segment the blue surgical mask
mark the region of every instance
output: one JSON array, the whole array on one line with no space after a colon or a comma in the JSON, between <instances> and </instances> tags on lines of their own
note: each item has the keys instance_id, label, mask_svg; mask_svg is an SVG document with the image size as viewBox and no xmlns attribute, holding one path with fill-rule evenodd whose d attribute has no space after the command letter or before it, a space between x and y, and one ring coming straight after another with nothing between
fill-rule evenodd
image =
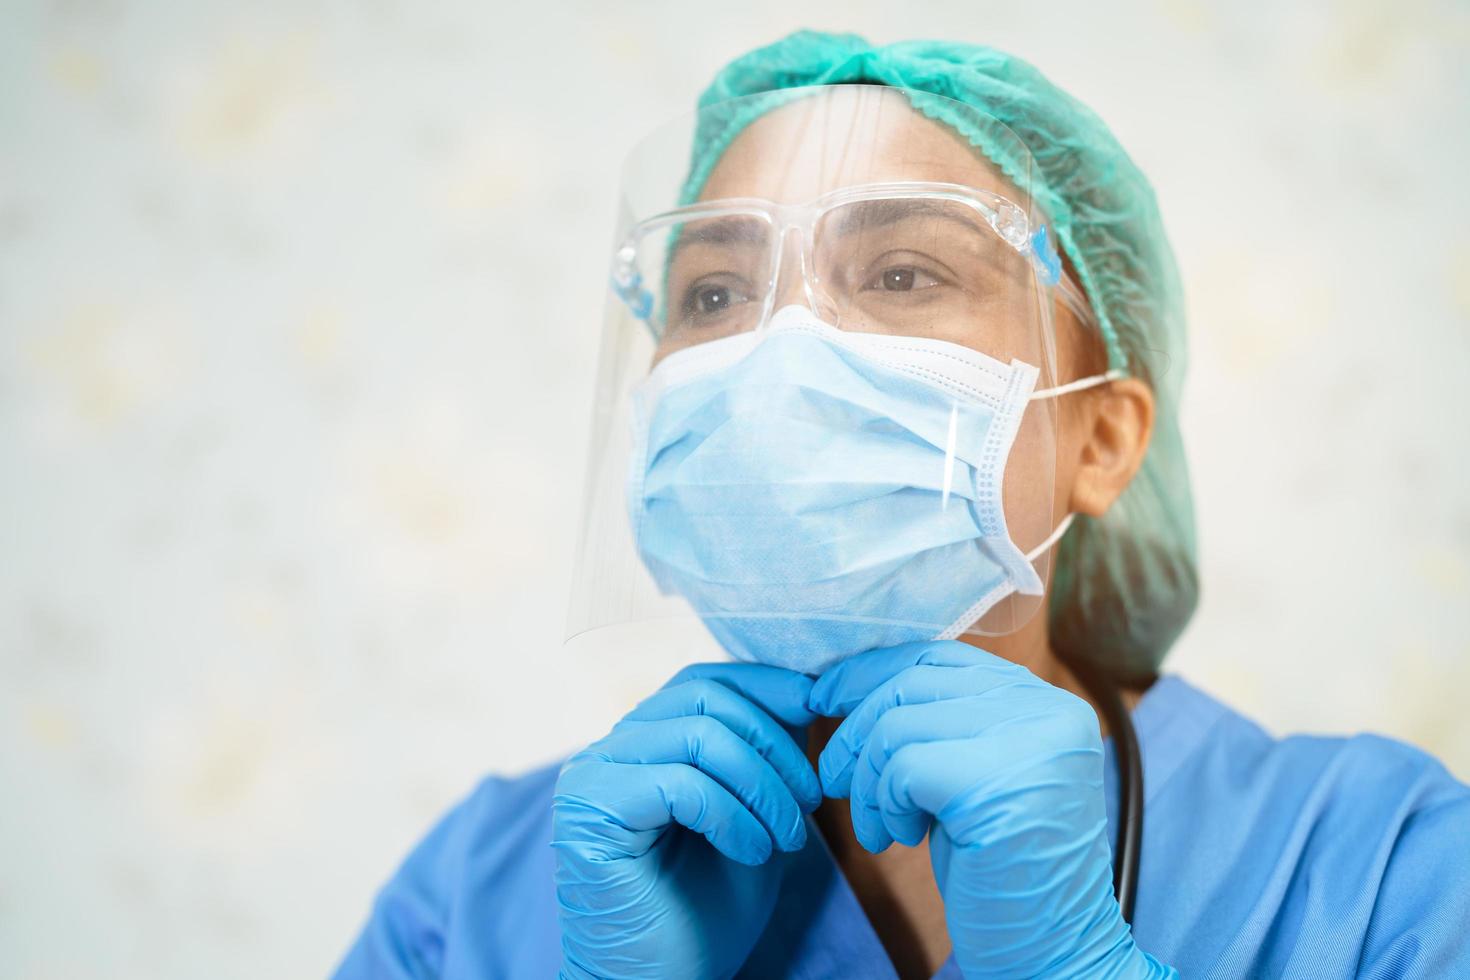
<instances>
[{"instance_id":1,"label":"blue surgical mask","mask_svg":"<svg viewBox=\"0 0 1470 980\"><path fill-rule=\"evenodd\" d=\"M842 331L823 323L804 307L788 306L761 329L689 347L665 358L634 393L634 446L627 498L637 549L662 592L683 595L728 652L737 658L815 674L857 652L913 640L957 637L1003 599L1013 594L1040 595L1044 589L1031 560L1060 535L1065 525L1028 556L1008 533L1000 495L1004 468L1039 371L1017 359L1007 363L944 341Z\"/></svg>"}]
</instances>

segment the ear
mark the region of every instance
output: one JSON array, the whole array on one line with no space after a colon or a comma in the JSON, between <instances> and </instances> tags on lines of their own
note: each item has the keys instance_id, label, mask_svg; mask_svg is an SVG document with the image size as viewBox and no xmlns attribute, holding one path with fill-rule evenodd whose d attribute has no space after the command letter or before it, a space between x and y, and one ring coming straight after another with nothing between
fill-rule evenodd
<instances>
[{"instance_id":1,"label":"ear","mask_svg":"<svg viewBox=\"0 0 1470 980\"><path fill-rule=\"evenodd\" d=\"M1088 392L1088 405L1084 408L1079 460L1069 501L1069 510L1095 517L1101 517L1125 489L1143 462L1151 436L1155 405L1153 391L1144 381L1134 378L1122 378Z\"/></svg>"}]
</instances>

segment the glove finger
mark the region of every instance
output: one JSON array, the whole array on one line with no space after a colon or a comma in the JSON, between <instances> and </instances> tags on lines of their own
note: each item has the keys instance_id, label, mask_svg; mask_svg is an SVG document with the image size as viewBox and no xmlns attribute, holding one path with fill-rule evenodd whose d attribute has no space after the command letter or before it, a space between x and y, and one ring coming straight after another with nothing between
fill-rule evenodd
<instances>
[{"instance_id":1,"label":"glove finger","mask_svg":"<svg viewBox=\"0 0 1470 980\"><path fill-rule=\"evenodd\" d=\"M874 854L880 853L893 843L893 838L888 834L880 814L875 806L863 799L854 796L849 803L854 835L862 847Z\"/></svg>"},{"instance_id":2,"label":"glove finger","mask_svg":"<svg viewBox=\"0 0 1470 980\"><path fill-rule=\"evenodd\" d=\"M888 828L914 827L909 815L925 813L937 820L955 842L968 843L978 839L977 835L996 835L996 819L1065 828L1076 826L1077 813L1102 791L1103 752L1100 745L1079 744L1048 753L1039 777L1035 759L1018 760L1018 747L1005 737L983 737L962 739L912 742L897 749L885 766L870 797ZM1009 719L993 727L992 734L1026 723L1022 719Z\"/></svg>"},{"instance_id":3,"label":"glove finger","mask_svg":"<svg viewBox=\"0 0 1470 980\"><path fill-rule=\"evenodd\" d=\"M906 669L874 690L844 719L824 748L818 760L822 789L827 796L840 797L849 795L856 762L875 728L895 707L976 697L1039 682L1027 672L1028 680L1022 680L1010 671L997 671L988 666L947 667L920 665ZM983 720L987 713L982 710L979 714Z\"/></svg>"},{"instance_id":4,"label":"glove finger","mask_svg":"<svg viewBox=\"0 0 1470 980\"><path fill-rule=\"evenodd\" d=\"M999 743L992 748L990 738L1020 723L1034 724L1045 703L1025 691L1007 690L1003 687L986 693L937 702L902 705L891 708L878 719L865 741L853 769L851 793L871 792L895 753L907 745L938 741L964 741L972 747L953 760L948 768L954 769L960 759L969 760L979 752L997 751L1015 758L1026 753L1029 745Z\"/></svg>"},{"instance_id":5,"label":"glove finger","mask_svg":"<svg viewBox=\"0 0 1470 980\"><path fill-rule=\"evenodd\" d=\"M998 671L1024 669L976 647L957 641L919 641L868 651L840 662L816 680L808 701L809 708L819 715L834 717L847 715L875 689L907 668L923 664L944 667L975 667L987 665Z\"/></svg>"},{"instance_id":6,"label":"glove finger","mask_svg":"<svg viewBox=\"0 0 1470 980\"><path fill-rule=\"evenodd\" d=\"M999 683L980 694L937 701L894 705L876 719L853 766L849 789L855 834L866 849L876 852L896 840L912 846L920 842L936 820L957 822L959 832L968 835L986 814L973 806L956 815L945 812L951 801L976 791L988 776L1003 773L1034 752L1055 754L1048 745L1059 727L1083 729L1085 703L1033 679L1026 683ZM1069 754L1088 748L1085 737L1068 733L1060 740Z\"/></svg>"},{"instance_id":7,"label":"glove finger","mask_svg":"<svg viewBox=\"0 0 1470 980\"><path fill-rule=\"evenodd\" d=\"M877 793L885 767L894 753L911 740L925 738L935 726L935 709L942 706L933 704L897 705L878 719L851 768L850 792L855 834L864 847L876 852L896 840L912 847L922 838L928 827L927 813L899 823L891 821ZM944 708L955 702L945 702Z\"/></svg>"},{"instance_id":8,"label":"glove finger","mask_svg":"<svg viewBox=\"0 0 1470 980\"><path fill-rule=\"evenodd\" d=\"M613 762L639 764L682 763L705 772L732 793L765 826L775 844L783 850L799 850L805 844L806 830L800 805L774 768L749 744L716 719L706 716L686 716L672 719L627 722L585 751Z\"/></svg>"},{"instance_id":9,"label":"glove finger","mask_svg":"<svg viewBox=\"0 0 1470 980\"><path fill-rule=\"evenodd\" d=\"M1074 808L1101 796L1105 756L1096 714L1088 703L1066 692L1049 686L1007 697L993 707L1002 709L961 743L937 741L901 746L883 769L885 779L907 752L917 753L904 764L930 766L925 778L896 782L876 794L880 808L901 810L915 808L932 814L958 843L975 840L989 819L980 798L1004 800L1004 813L1012 817L1023 809L1034 811L1038 820L1064 821ZM948 730L960 732L957 721Z\"/></svg>"},{"instance_id":10,"label":"glove finger","mask_svg":"<svg viewBox=\"0 0 1470 980\"><path fill-rule=\"evenodd\" d=\"M875 808L887 833L907 846L916 846L928 832L942 805L936 805L941 798L947 803L964 789L965 779L955 773L953 763L957 753L967 751L969 745L942 741L912 742L896 750L886 764L876 783L866 790L865 797Z\"/></svg>"},{"instance_id":11,"label":"glove finger","mask_svg":"<svg viewBox=\"0 0 1470 980\"><path fill-rule=\"evenodd\" d=\"M610 828L625 829L641 836L642 846L631 852L634 857L646 852L670 823L676 823L704 836L713 847L730 859L746 865L760 865L769 859L772 850L770 834L741 802L709 775L683 764L636 765L603 762L585 767L559 788L555 799L557 836L552 846L585 849L589 842L603 843Z\"/></svg>"},{"instance_id":12,"label":"glove finger","mask_svg":"<svg viewBox=\"0 0 1470 980\"><path fill-rule=\"evenodd\" d=\"M816 717L807 705L813 681L806 675L769 665L731 662L694 664L681 669L664 687L673 687L691 680L706 679L720 683L740 694L790 728L802 729L811 724Z\"/></svg>"},{"instance_id":13,"label":"glove finger","mask_svg":"<svg viewBox=\"0 0 1470 980\"><path fill-rule=\"evenodd\" d=\"M852 769L850 792L854 805L863 807L866 832L873 841L887 837L913 847L922 840L946 798L965 786L975 771L987 771L996 767L976 762L987 756L1014 757L1015 751L999 740L986 741L986 735L1008 726L1013 708L1030 718L1036 698L1004 689L1010 685L1000 685L983 695L929 703L898 705L885 712L874 725ZM938 759L923 753L903 754L911 747L938 743L946 746L948 754ZM936 805L931 808L915 805L920 797L907 790L918 782L927 786L921 798ZM934 771L913 770L907 766L933 764ZM895 785L906 791L895 798ZM994 696L1003 690L1004 702Z\"/></svg>"},{"instance_id":14,"label":"glove finger","mask_svg":"<svg viewBox=\"0 0 1470 980\"><path fill-rule=\"evenodd\" d=\"M679 717L705 715L714 718L752 746L775 770L785 783L804 812L813 812L821 802L822 791L811 765L804 752L786 729L769 714L735 691L712 679L700 678L662 689L641 703L619 723L662 720Z\"/></svg>"},{"instance_id":15,"label":"glove finger","mask_svg":"<svg viewBox=\"0 0 1470 980\"><path fill-rule=\"evenodd\" d=\"M924 811L902 811L880 808L878 811L885 829L894 841L909 847L916 847L924 840L933 822L933 817Z\"/></svg>"}]
</instances>

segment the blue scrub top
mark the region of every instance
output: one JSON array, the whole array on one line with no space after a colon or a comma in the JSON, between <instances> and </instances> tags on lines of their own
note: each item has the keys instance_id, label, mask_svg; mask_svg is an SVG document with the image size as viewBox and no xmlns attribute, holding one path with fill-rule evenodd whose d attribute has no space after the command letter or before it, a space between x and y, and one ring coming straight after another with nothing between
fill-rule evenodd
<instances>
[{"instance_id":1,"label":"blue scrub top","mask_svg":"<svg viewBox=\"0 0 1470 980\"><path fill-rule=\"evenodd\" d=\"M1259 727L1175 676L1165 676L1147 691L1133 715L1144 762L1146 817L1134 933L1139 946L1189 977L1470 977L1470 790L1419 749L1377 736L1272 738ZM557 975L560 952L550 833L550 804L558 766L513 779L489 778L441 820L380 892L366 926L337 972L338 978L545 978ZM741 976L803 978L896 978L893 966L813 823L807 847L788 862L777 908ZM1109 742L1107 780L1109 823L1116 820L1117 784ZM960 977L952 956L936 976Z\"/></svg>"}]
</instances>

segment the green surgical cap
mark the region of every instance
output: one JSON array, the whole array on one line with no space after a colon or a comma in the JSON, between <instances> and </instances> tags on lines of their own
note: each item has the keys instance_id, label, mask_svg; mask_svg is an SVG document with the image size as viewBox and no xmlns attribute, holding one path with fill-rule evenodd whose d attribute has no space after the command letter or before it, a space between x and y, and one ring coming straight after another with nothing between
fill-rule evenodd
<instances>
[{"instance_id":1,"label":"green surgical cap","mask_svg":"<svg viewBox=\"0 0 1470 980\"><path fill-rule=\"evenodd\" d=\"M883 84L903 89L917 109L955 129L1005 173L1015 178L1018 169L1001 148L1008 143L926 96L941 96L977 108L1019 137L1035 162L1027 184L1034 201L1045 212L1097 315L1110 366L1150 382L1157 400L1151 444L1139 473L1101 519L1078 518L1060 542L1049 608L1052 645L1063 656L1084 659L1125 680L1151 677L1193 613L1199 595L1192 501L1177 414L1186 358L1185 319L1177 271L1151 186L1094 112L1055 86L1025 61L987 47L946 41L914 41L874 47L857 35L803 31L741 56L721 70L699 99L702 117L682 198L692 201L732 139L756 117L790 100L804 86L852 83ZM764 92L772 93L770 100L746 100L722 115L720 102Z\"/></svg>"}]
</instances>

